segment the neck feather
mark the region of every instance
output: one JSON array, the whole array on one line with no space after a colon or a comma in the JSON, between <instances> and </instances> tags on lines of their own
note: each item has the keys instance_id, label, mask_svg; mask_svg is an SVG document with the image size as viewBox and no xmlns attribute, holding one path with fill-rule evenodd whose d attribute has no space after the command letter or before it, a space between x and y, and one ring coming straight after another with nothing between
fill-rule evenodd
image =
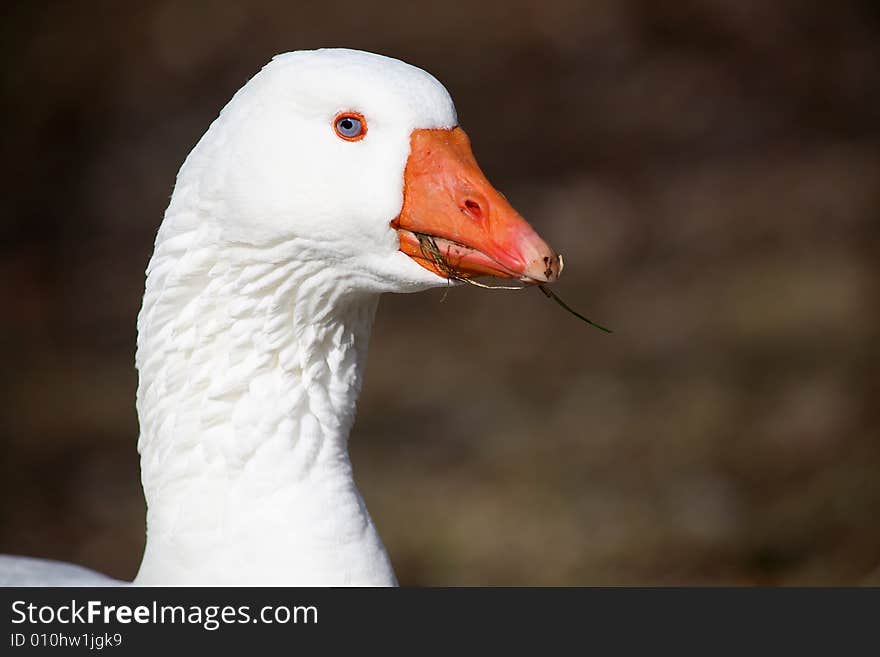
<instances>
[{"instance_id":1,"label":"neck feather","mask_svg":"<svg viewBox=\"0 0 880 657\"><path fill-rule=\"evenodd\" d=\"M139 318L137 365L140 375L137 400L141 431L138 446L147 505L147 544L137 583L154 584L220 583L237 584L392 584L395 580L384 549L353 480L347 445L378 295L355 293L353 281L341 279L312 256L309 242L297 240L261 245L222 242L209 225L177 221L173 235L166 219L149 267L143 305Z\"/></svg>"}]
</instances>

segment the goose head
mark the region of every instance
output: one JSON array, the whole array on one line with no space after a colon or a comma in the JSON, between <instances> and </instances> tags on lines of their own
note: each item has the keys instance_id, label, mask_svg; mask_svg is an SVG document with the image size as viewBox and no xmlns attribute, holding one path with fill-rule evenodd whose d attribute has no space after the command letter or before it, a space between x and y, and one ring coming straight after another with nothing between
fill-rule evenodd
<instances>
[{"instance_id":1,"label":"goose head","mask_svg":"<svg viewBox=\"0 0 880 657\"><path fill-rule=\"evenodd\" d=\"M347 448L378 293L414 291L485 274L536 284L556 279L562 262L481 173L446 89L428 73L393 59L351 50L319 50L278 55L235 94L185 161L156 241L138 322L138 412L141 430L139 443L149 531L138 583L394 583L390 562L353 481Z\"/></svg>"},{"instance_id":2,"label":"goose head","mask_svg":"<svg viewBox=\"0 0 880 657\"><path fill-rule=\"evenodd\" d=\"M454 104L444 86L427 72L392 58L344 48L286 53L276 57L235 95L182 167L171 211L188 197L198 199L200 215L214 222L220 242L263 246L296 240L301 246L296 255L331 268L352 287L373 292L407 292L450 283L449 279L491 275L533 283L551 282L560 274L561 260L488 181L473 156L467 135L459 126ZM446 268L425 252L425 237L443 254ZM187 196L188 185L198 190Z\"/></svg>"}]
</instances>

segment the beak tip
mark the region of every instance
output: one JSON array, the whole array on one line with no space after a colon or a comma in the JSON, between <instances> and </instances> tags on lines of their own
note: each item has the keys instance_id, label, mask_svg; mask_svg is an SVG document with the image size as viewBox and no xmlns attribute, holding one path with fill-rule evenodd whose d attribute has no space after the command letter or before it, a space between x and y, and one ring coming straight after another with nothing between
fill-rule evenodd
<instances>
[{"instance_id":1,"label":"beak tip","mask_svg":"<svg viewBox=\"0 0 880 657\"><path fill-rule=\"evenodd\" d=\"M561 256L551 251L549 255L543 255L532 260L526 267L523 272L523 279L535 283L554 283L560 276L564 266L563 260Z\"/></svg>"}]
</instances>

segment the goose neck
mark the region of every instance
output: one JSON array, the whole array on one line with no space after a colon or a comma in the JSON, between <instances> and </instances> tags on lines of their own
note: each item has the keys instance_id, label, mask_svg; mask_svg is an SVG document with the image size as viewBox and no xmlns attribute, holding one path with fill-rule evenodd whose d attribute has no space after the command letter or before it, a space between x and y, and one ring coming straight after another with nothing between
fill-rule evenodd
<instances>
[{"instance_id":1,"label":"goose neck","mask_svg":"<svg viewBox=\"0 0 880 657\"><path fill-rule=\"evenodd\" d=\"M150 266L139 324L137 363L139 374L138 405L141 433L138 443L147 508L147 543L138 583L158 583L389 584L395 581L385 551L353 480L347 447L378 295L353 293L350 281L340 280L308 256L308 245L287 243L261 247L237 244L199 248L200 239L159 242ZM214 235L200 243L219 243Z\"/></svg>"}]
</instances>

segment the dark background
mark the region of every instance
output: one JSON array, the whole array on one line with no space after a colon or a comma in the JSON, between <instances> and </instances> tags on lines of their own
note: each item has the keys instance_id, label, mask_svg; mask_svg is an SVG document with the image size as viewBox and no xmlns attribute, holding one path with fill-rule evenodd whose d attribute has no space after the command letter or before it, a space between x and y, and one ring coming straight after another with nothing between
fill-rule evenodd
<instances>
[{"instance_id":1,"label":"dark background","mask_svg":"<svg viewBox=\"0 0 880 657\"><path fill-rule=\"evenodd\" d=\"M356 475L403 584L880 584L880 313L880 8L876 1L567 1L435 3L167 2L5 3L0 33L3 127L0 244L0 550L75 561L122 578L134 577L142 552L144 514L136 450L134 343L144 270L179 164L229 97L277 51L345 45L398 57L431 71L449 88L487 175L566 259L566 274L555 289L573 305L616 330L611 337L587 328L535 292L508 293L463 289L384 298L380 306L352 446Z\"/></svg>"}]
</instances>

